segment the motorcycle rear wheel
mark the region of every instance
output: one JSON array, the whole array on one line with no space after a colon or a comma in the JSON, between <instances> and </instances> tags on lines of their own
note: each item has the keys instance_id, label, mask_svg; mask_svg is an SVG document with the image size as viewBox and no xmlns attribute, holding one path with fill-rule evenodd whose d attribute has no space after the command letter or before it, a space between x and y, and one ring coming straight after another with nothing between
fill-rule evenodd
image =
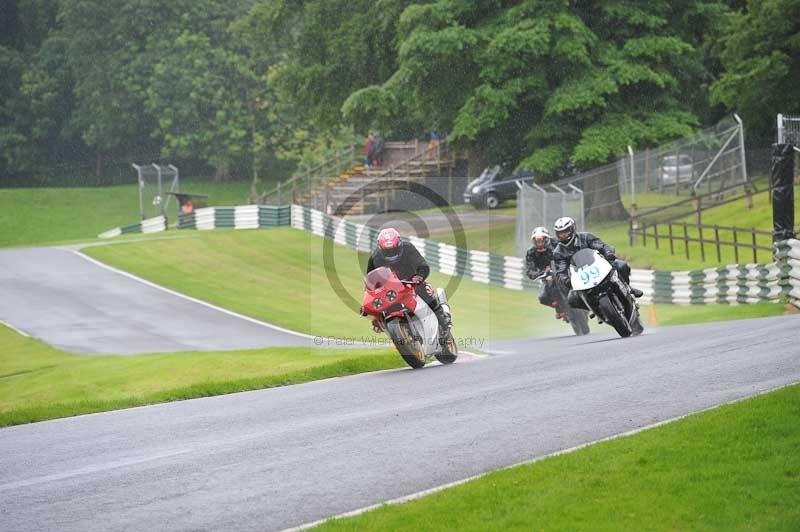
<instances>
[{"instance_id":1,"label":"motorcycle rear wheel","mask_svg":"<svg viewBox=\"0 0 800 532\"><path fill-rule=\"evenodd\" d=\"M403 319L395 319L386 323L386 329L394 344L403 359L408 365L414 369L422 368L425 364L425 356L423 346L417 341L413 337L407 322Z\"/></svg>"},{"instance_id":2,"label":"motorcycle rear wheel","mask_svg":"<svg viewBox=\"0 0 800 532\"><path fill-rule=\"evenodd\" d=\"M611 325L621 337L628 337L632 335L632 330L629 324L623 314L611 300L608 296L602 296L598 302L598 307L599 306L605 321Z\"/></svg>"},{"instance_id":3,"label":"motorcycle rear wheel","mask_svg":"<svg viewBox=\"0 0 800 532\"><path fill-rule=\"evenodd\" d=\"M590 333L588 318L588 312L583 310L573 309L568 311L569 322L572 327L575 334L579 336L585 335Z\"/></svg>"}]
</instances>

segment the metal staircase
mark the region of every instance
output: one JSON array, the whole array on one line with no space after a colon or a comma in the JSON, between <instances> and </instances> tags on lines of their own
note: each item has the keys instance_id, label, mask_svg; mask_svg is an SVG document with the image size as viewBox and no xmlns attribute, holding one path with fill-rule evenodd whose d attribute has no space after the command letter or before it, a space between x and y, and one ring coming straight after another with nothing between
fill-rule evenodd
<instances>
[{"instance_id":1,"label":"metal staircase","mask_svg":"<svg viewBox=\"0 0 800 532\"><path fill-rule=\"evenodd\" d=\"M426 177L452 171L461 158L445 143L429 148L425 144L414 141L405 143L393 142L386 143L384 160L390 164L385 167L365 169L355 157L360 151L356 148L350 148L318 167L281 183L260 197L260 202L277 204L291 202L341 216L347 214L368 214L389 210L391 196L397 190L409 190L413 183L423 183Z\"/></svg>"}]
</instances>

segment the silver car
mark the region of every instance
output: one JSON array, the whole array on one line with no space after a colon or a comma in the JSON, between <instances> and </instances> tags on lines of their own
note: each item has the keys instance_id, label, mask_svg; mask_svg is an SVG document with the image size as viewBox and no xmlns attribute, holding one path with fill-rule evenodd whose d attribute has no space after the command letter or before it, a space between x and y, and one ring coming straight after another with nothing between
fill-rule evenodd
<instances>
[{"instance_id":1,"label":"silver car","mask_svg":"<svg viewBox=\"0 0 800 532\"><path fill-rule=\"evenodd\" d=\"M661 183L664 185L670 185L690 183L694 181L695 176L695 172L692 158L688 155L683 154L681 155L670 155L662 157L661 164Z\"/></svg>"}]
</instances>

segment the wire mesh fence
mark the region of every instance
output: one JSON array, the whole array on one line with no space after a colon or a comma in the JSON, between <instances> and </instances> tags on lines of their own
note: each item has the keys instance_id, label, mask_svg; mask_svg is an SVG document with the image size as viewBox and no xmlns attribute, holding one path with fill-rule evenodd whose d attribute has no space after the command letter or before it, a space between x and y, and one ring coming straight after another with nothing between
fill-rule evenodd
<instances>
[{"instance_id":1,"label":"wire mesh fence","mask_svg":"<svg viewBox=\"0 0 800 532\"><path fill-rule=\"evenodd\" d=\"M581 191L583 208L580 218L588 223L603 220L626 220L634 216L700 195L713 193L722 198L740 194L751 187L748 177L743 125L735 115L692 135L653 148L634 151L630 148L628 154L611 163L556 181L554 185L562 189L573 187ZM519 239L529 227L522 225L517 231ZM531 208L529 203L519 202L518 209ZM526 220L525 214L518 214L518 220Z\"/></svg>"},{"instance_id":2,"label":"wire mesh fence","mask_svg":"<svg viewBox=\"0 0 800 532\"><path fill-rule=\"evenodd\" d=\"M747 182L746 157L742 124L733 117L723 120L714 126L687 137L650 149L640 150L627 157L627 164L621 164L624 171L620 176L620 193L624 196L630 196L632 204L636 202L636 196L650 194L690 195L724 188L735 183Z\"/></svg>"},{"instance_id":3,"label":"wire mesh fence","mask_svg":"<svg viewBox=\"0 0 800 532\"><path fill-rule=\"evenodd\" d=\"M776 140L778 144L788 143L798 147L800 147L800 116L796 115L789 115L777 114L777 121Z\"/></svg>"},{"instance_id":4,"label":"wire mesh fence","mask_svg":"<svg viewBox=\"0 0 800 532\"><path fill-rule=\"evenodd\" d=\"M584 229L584 217L583 192L578 188L572 185L568 185L564 188L553 185L538 186L521 183L517 196L517 211L515 245L515 254L520 257L524 257L527 249L530 245L530 237L534 227L543 226L550 230L557 219L564 216L574 217L579 231Z\"/></svg>"}]
</instances>

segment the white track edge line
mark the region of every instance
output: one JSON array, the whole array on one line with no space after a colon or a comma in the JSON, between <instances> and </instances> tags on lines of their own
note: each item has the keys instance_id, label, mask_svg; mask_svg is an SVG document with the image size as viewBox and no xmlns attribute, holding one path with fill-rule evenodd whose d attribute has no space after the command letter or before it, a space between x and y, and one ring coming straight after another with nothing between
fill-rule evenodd
<instances>
[{"instance_id":1,"label":"white track edge line","mask_svg":"<svg viewBox=\"0 0 800 532\"><path fill-rule=\"evenodd\" d=\"M30 337L30 335L12 325L7 322L0 320L0 324L1 324L13 330L17 333L25 337L31 338Z\"/></svg>"},{"instance_id":2,"label":"white track edge line","mask_svg":"<svg viewBox=\"0 0 800 532\"><path fill-rule=\"evenodd\" d=\"M250 322L259 325L303 338L314 340L318 338L324 338L330 335L310 335L288 329L244 315L218 306L213 304L173 290L157 284L137 276L104 263L86 255L79 250L64 247L59 249L70 252L98 266L156 289L207 307L212 309ZM466 351L462 353L480 358L487 355L480 355ZM357 342L357 345L370 345L367 343Z\"/></svg>"},{"instance_id":3,"label":"white track edge line","mask_svg":"<svg viewBox=\"0 0 800 532\"><path fill-rule=\"evenodd\" d=\"M170 289L114 267L110 266L88 256L78 250L66 248L61 248L78 256L98 266L156 289L212 309L237 318L265 327L285 333L312 340L319 337L291 330L238 313Z\"/></svg>"},{"instance_id":4,"label":"white track edge line","mask_svg":"<svg viewBox=\"0 0 800 532\"><path fill-rule=\"evenodd\" d=\"M323 524L331 520L357 516L389 505L397 505L424 497L483 477L492 473L535 463L548 458L571 453L596 444L630 436L698 414L716 409L780 390L799 383L792 382L770 389L705 408L634 429L595 440L540 456L493 470L488 471L462 479L404 496L325 518L316 521L285 529L281 532L296 532L309 529Z\"/></svg>"}]
</instances>

